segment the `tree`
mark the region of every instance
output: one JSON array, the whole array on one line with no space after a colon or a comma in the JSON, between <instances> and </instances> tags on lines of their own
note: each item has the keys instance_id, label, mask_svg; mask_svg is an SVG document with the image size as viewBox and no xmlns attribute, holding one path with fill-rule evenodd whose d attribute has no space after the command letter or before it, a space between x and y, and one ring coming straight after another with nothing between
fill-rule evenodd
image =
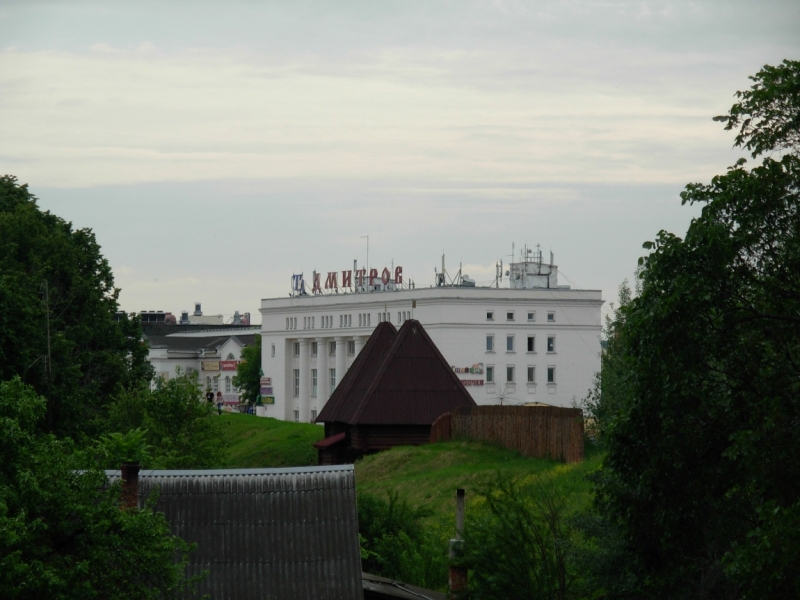
<instances>
[{"instance_id":1,"label":"tree","mask_svg":"<svg viewBox=\"0 0 800 600\"><path fill-rule=\"evenodd\" d=\"M41 211L34 196L12 176L0 177L0 381L17 376L47 399L47 414L41 424L47 431L76 438L97 432L94 424L113 394L121 387L131 387L150 378L150 370L138 320L117 313L119 289L115 288L111 270L90 229L73 229L71 224L47 211Z\"/></svg>"},{"instance_id":2,"label":"tree","mask_svg":"<svg viewBox=\"0 0 800 600\"><path fill-rule=\"evenodd\" d=\"M237 374L233 379L233 385L241 390L241 397L246 404L252 405L256 403L260 393L260 378L262 374L261 368L262 360L262 341L260 335L255 335L255 345L243 348L241 354L241 361L237 366Z\"/></svg>"},{"instance_id":3,"label":"tree","mask_svg":"<svg viewBox=\"0 0 800 600\"><path fill-rule=\"evenodd\" d=\"M108 486L105 474L88 463L88 455L74 450L74 443L40 432L36 424L45 416L46 402L18 378L0 384L0 507L0 597L12 600L51 598L62 600L92 598L122 599L184 597L192 582L185 575L189 545L171 534L163 514L154 512L152 500L145 509L120 509L120 485Z\"/></svg>"},{"instance_id":4,"label":"tree","mask_svg":"<svg viewBox=\"0 0 800 600\"><path fill-rule=\"evenodd\" d=\"M150 468L171 469L183 469L218 468L223 466L225 449L224 430L213 405L204 401L195 373L177 377L161 383L153 390L145 386L121 392L109 408L109 416L105 424L105 429L118 434L137 434L147 453L141 460L143 465ZM105 436L109 445L113 445L115 438L121 443L124 439ZM108 467L115 466L118 456L113 453Z\"/></svg>"},{"instance_id":5,"label":"tree","mask_svg":"<svg viewBox=\"0 0 800 600\"><path fill-rule=\"evenodd\" d=\"M757 73L752 91L740 93L726 120L729 128L740 127L736 145L751 150L753 158L772 153L749 171L743 159L707 184L689 184L681 195L684 204L703 204L701 216L693 220L683 239L662 230L654 241L644 245L652 252L641 260L641 292L625 309L617 347L628 371L628 385L621 389L607 433L608 454L597 487L597 508L625 557L616 563L625 570L610 584L612 597L659 598L800 598L800 410L800 162L796 124L800 116L800 62L786 61Z\"/></svg>"}]
</instances>

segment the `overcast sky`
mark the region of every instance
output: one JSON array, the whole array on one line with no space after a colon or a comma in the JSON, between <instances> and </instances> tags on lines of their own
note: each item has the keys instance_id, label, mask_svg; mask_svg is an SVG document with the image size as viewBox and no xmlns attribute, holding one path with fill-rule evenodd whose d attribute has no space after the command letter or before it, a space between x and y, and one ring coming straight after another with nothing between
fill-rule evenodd
<instances>
[{"instance_id":1,"label":"overcast sky","mask_svg":"<svg viewBox=\"0 0 800 600\"><path fill-rule=\"evenodd\" d=\"M615 300L618 283L633 275L643 244L663 228L681 235L698 209L680 206L679 193L687 182L708 181L741 156L731 148L733 136L710 118L726 111L762 65L800 57L800 2L433 2L12 2L0 1L0 172L14 174L40 198L40 206L94 232L113 268L124 310L183 310L202 300L205 314L250 311L258 323L260 298L287 295L292 273L348 269L365 261L368 234L372 267L402 265L406 276L427 287L444 252L452 274L463 261L464 272L485 285L492 281L496 259L508 262L512 241L554 251L565 284L602 291L606 300Z\"/></svg>"}]
</instances>

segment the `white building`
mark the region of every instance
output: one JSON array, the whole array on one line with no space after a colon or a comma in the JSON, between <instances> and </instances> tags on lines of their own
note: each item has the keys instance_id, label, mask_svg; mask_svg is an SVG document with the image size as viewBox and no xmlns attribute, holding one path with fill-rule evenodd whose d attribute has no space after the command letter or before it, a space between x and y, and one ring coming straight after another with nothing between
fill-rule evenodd
<instances>
[{"instance_id":1,"label":"white building","mask_svg":"<svg viewBox=\"0 0 800 600\"><path fill-rule=\"evenodd\" d=\"M154 368L156 377L167 381L180 373L197 373L199 384L204 391L209 389L215 393L221 390L225 404L239 404L239 393L233 383L243 347L254 344L258 326L250 328L224 329L174 333L166 336L147 336L150 347L148 359Z\"/></svg>"},{"instance_id":2,"label":"white building","mask_svg":"<svg viewBox=\"0 0 800 600\"><path fill-rule=\"evenodd\" d=\"M586 396L600 367L601 292L597 290L575 290L557 284L557 265L542 262L541 254L526 250L520 261L508 266L508 287L499 287L503 272L500 264L496 287L477 287L468 277L459 275L449 284L444 269L436 276L437 286L422 288L402 283L402 268L384 272L359 270L328 273L324 291L318 273L313 273L312 294L307 294L302 276L293 276L293 296L262 300L262 393L266 398L266 416L304 422L313 421L378 323L387 319L397 326L410 317L419 320L479 405L538 402L567 407ZM337 286L339 272L343 286Z\"/></svg>"}]
</instances>

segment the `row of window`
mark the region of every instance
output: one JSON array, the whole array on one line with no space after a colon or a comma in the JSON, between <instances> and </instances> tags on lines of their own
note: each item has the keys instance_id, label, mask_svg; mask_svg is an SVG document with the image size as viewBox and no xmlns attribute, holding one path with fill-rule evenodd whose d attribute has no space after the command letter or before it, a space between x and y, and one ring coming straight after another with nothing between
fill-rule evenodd
<instances>
[{"instance_id":1,"label":"row of window","mask_svg":"<svg viewBox=\"0 0 800 600\"><path fill-rule=\"evenodd\" d=\"M516 335L506 335L506 352L516 352L515 339ZM495 337L493 333L486 336L486 352L495 352ZM547 342L546 347L548 353L556 353L556 336L547 336ZM527 352L532 353L536 352L536 335L532 335L527 337Z\"/></svg>"},{"instance_id":2,"label":"row of window","mask_svg":"<svg viewBox=\"0 0 800 600\"><path fill-rule=\"evenodd\" d=\"M516 383L516 367L512 365L507 365L505 383ZM486 367L486 385L496 383L496 375L494 366L490 365ZM526 371L526 383L536 384L536 366L527 366ZM556 366L547 366L547 384L556 384Z\"/></svg>"},{"instance_id":3,"label":"row of window","mask_svg":"<svg viewBox=\"0 0 800 600\"><path fill-rule=\"evenodd\" d=\"M371 313L360 313L358 316L358 327L367 327L371 326ZM334 318L330 315L325 315L320 317L320 328L325 329L332 328L334 323ZM339 328L352 327L352 315L341 314L339 317ZM309 317L303 317L303 329L316 329L316 319L313 315ZM411 311L398 311L396 323L399 325L411 318ZM297 329L297 317L286 317L286 329L289 330ZM376 314L378 322L391 321L391 312L380 312Z\"/></svg>"},{"instance_id":4,"label":"row of window","mask_svg":"<svg viewBox=\"0 0 800 600\"><path fill-rule=\"evenodd\" d=\"M300 393L300 369L293 369L293 397L299 397ZM311 397L316 397L318 393L318 369L311 369ZM336 377L336 369L331 367L328 371L329 395L332 394L335 389L337 384Z\"/></svg>"},{"instance_id":5,"label":"row of window","mask_svg":"<svg viewBox=\"0 0 800 600\"><path fill-rule=\"evenodd\" d=\"M514 322L516 319L516 311L506 311L506 322ZM527 311L527 322L536 322L536 311ZM547 314L547 322L551 323L555 323L555 312L550 310ZM486 321L495 321L495 311L487 311L486 316Z\"/></svg>"},{"instance_id":6,"label":"row of window","mask_svg":"<svg viewBox=\"0 0 800 600\"><path fill-rule=\"evenodd\" d=\"M347 355L355 355L355 340L347 340ZM328 356L335 356L336 352L336 342L331 340L328 344ZM311 356L313 357L318 355L318 342L311 342ZM300 356L300 342L295 342L293 346L293 354L296 358ZM275 357L275 346L273 343L272 348L272 356Z\"/></svg>"},{"instance_id":7,"label":"row of window","mask_svg":"<svg viewBox=\"0 0 800 600\"><path fill-rule=\"evenodd\" d=\"M219 382L220 376L206 376L206 389L210 389L215 393L219 391ZM232 380L230 376L226 376L224 379L224 393L239 393L239 388L232 385Z\"/></svg>"}]
</instances>

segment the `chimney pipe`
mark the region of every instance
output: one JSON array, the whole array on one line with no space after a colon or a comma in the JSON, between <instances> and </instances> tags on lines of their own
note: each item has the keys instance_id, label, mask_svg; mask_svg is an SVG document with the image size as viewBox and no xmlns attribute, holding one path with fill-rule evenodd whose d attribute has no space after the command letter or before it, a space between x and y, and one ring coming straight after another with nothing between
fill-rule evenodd
<instances>
[{"instance_id":1,"label":"chimney pipe","mask_svg":"<svg viewBox=\"0 0 800 600\"><path fill-rule=\"evenodd\" d=\"M140 469L140 463L122 463L120 467L122 483L121 506L124 509L134 509L138 508L138 476Z\"/></svg>"},{"instance_id":2,"label":"chimney pipe","mask_svg":"<svg viewBox=\"0 0 800 600\"><path fill-rule=\"evenodd\" d=\"M449 596L450 600L462 600L467 598L468 592L468 571L466 567L453 565L453 561L462 556L463 552L464 507L465 491L463 488L458 488L456 495L456 538L450 540L449 558L451 563L449 569L449 588L450 592Z\"/></svg>"}]
</instances>

